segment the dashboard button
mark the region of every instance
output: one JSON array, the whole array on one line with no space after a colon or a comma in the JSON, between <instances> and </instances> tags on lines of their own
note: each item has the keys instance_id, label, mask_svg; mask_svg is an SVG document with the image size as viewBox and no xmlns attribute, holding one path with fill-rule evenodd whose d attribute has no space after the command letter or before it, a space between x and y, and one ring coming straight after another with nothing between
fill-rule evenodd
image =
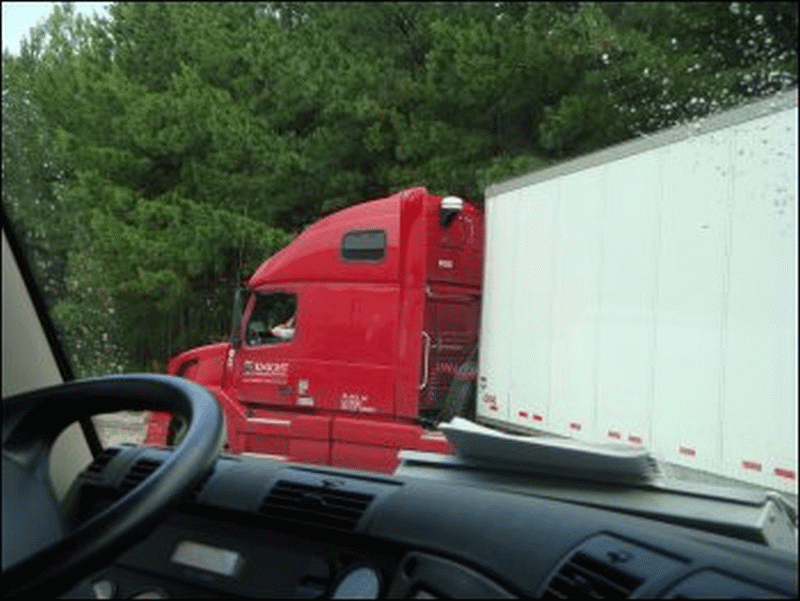
<instances>
[{"instance_id":1,"label":"dashboard button","mask_svg":"<svg viewBox=\"0 0 800 601\"><path fill-rule=\"evenodd\" d=\"M624 550L620 550L618 551L608 551L606 555L612 563L622 563L626 562L634 556L632 554Z\"/></svg>"},{"instance_id":2,"label":"dashboard button","mask_svg":"<svg viewBox=\"0 0 800 601\"><path fill-rule=\"evenodd\" d=\"M92 591L93 589L95 599L113 599L116 592L116 586L114 582L107 579L92 582Z\"/></svg>"}]
</instances>

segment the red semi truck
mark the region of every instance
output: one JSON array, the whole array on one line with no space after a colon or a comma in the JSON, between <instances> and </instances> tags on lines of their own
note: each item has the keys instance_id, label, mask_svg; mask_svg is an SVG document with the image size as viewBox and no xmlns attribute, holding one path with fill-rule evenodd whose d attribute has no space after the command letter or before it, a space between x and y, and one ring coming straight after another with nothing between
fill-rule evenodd
<instances>
[{"instance_id":1,"label":"red semi truck","mask_svg":"<svg viewBox=\"0 0 800 601\"><path fill-rule=\"evenodd\" d=\"M226 414L229 452L277 456L288 460L392 472L398 464L398 449L452 452L445 437L431 428L439 419L474 410L474 379L480 317L483 252L483 215L477 208L458 198L434 196L421 187L339 211L314 223L286 247L266 260L247 282L248 298L236 295L231 341L188 350L169 361L167 372L199 382L215 394ZM148 421L147 444L171 443L181 428L165 414L153 414Z\"/></svg>"}]
</instances>

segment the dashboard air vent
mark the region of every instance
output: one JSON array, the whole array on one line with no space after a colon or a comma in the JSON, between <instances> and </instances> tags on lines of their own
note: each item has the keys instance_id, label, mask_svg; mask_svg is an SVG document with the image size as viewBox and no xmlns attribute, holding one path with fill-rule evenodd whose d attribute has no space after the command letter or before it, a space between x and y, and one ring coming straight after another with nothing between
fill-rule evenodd
<instances>
[{"instance_id":1,"label":"dashboard air vent","mask_svg":"<svg viewBox=\"0 0 800 601\"><path fill-rule=\"evenodd\" d=\"M259 508L259 513L275 518L300 522L320 526L349 530L353 530L374 496L370 494L349 491L327 486L316 486L285 480L278 480Z\"/></svg>"},{"instance_id":2,"label":"dashboard air vent","mask_svg":"<svg viewBox=\"0 0 800 601\"><path fill-rule=\"evenodd\" d=\"M113 457L119 453L119 448L109 448L102 451L84 471L83 475L84 479L88 480L94 483L100 484L102 481L102 475L105 469Z\"/></svg>"},{"instance_id":3,"label":"dashboard air vent","mask_svg":"<svg viewBox=\"0 0 800 601\"><path fill-rule=\"evenodd\" d=\"M138 459L128 471L121 483L119 488L122 495L126 494L138 485L157 469L161 465L161 461L157 461L146 459Z\"/></svg>"},{"instance_id":4,"label":"dashboard air vent","mask_svg":"<svg viewBox=\"0 0 800 601\"><path fill-rule=\"evenodd\" d=\"M545 593L544 598L565 599L579 597L588 597L597 599L627 597L641 584L642 580L595 559L585 553L578 551L562 567L552 579Z\"/></svg>"}]
</instances>

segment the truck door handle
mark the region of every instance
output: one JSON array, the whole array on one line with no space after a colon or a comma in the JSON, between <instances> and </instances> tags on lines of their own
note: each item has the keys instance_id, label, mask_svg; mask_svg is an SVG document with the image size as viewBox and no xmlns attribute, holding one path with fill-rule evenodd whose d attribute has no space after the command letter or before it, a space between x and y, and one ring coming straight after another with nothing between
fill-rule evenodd
<instances>
[{"instance_id":1,"label":"truck door handle","mask_svg":"<svg viewBox=\"0 0 800 601\"><path fill-rule=\"evenodd\" d=\"M431 339L429 335L424 331L422 331L422 335L425 340L425 351L423 361L423 380L419 387L421 391L427 385L429 368L429 357L431 345Z\"/></svg>"},{"instance_id":2,"label":"truck door handle","mask_svg":"<svg viewBox=\"0 0 800 601\"><path fill-rule=\"evenodd\" d=\"M279 395L280 394L286 396L291 395L293 390L291 386L282 386L278 388Z\"/></svg>"}]
</instances>

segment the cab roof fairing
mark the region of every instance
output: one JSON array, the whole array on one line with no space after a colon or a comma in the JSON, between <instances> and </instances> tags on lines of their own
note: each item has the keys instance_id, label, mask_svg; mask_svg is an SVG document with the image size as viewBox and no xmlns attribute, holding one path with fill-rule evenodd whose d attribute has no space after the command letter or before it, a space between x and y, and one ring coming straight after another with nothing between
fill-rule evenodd
<instances>
[{"instance_id":1,"label":"cab roof fairing","mask_svg":"<svg viewBox=\"0 0 800 601\"><path fill-rule=\"evenodd\" d=\"M262 263L247 283L249 289L256 290L285 282L312 281L351 281L364 280L394 282L398 281L400 260L399 253L402 202L413 199L419 195L432 196L425 188L418 187L396 193L385 198L364 202L338 211L313 223L288 245ZM384 229L387 236L387 251L384 259L375 263L349 262L341 258L340 247L343 236L353 230Z\"/></svg>"}]
</instances>

